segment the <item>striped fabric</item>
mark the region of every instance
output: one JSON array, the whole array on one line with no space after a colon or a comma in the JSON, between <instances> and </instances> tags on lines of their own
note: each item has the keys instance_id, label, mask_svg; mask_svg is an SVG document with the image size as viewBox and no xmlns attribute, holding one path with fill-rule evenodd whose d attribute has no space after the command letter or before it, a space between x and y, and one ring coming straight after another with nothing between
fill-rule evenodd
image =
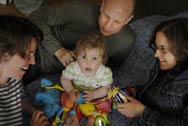
<instances>
[{"instance_id":1,"label":"striped fabric","mask_svg":"<svg viewBox=\"0 0 188 126\"><path fill-rule=\"evenodd\" d=\"M23 91L22 85L20 81L17 81L13 79L10 79L8 82L8 84L2 87L0 87L0 126L21 126L22 124L22 117L21 100L21 95Z\"/></svg>"}]
</instances>

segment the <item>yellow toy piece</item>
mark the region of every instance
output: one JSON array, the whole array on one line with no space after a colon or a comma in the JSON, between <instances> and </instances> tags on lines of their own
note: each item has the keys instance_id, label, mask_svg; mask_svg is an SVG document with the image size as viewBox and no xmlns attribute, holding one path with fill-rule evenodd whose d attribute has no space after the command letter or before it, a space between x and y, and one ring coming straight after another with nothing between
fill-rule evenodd
<instances>
[{"instance_id":1,"label":"yellow toy piece","mask_svg":"<svg viewBox=\"0 0 188 126\"><path fill-rule=\"evenodd\" d=\"M107 96L109 99L115 97L116 93L117 94L119 90L119 88L114 86L113 87L109 89Z\"/></svg>"},{"instance_id":2,"label":"yellow toy piece","mask_svg":"<svg viewBox=\"0 0 188 126\"><path fill-rule=\"evenodd\" d=\"M54 121L52 122L52 126L57 126L58 124L56 123L61 121L60 117L56 117Z\"/></svg>"},{"instance_id":3,"label":"yellow toy piece","mask_svg":"<svg viewBox=\"0 0 188 126\"><path fill-rule=\"evenodd\" d=\"M112 99L118 95L120 95L118 97L122 99L124 103L128 102L126 97L125 94L121 93L120 94L120 89L118 87L114 86L110 89L109 90L107 96L107 98Z\"/></svg>"},{"instance_id":4,"label":"yellow toy piece","mask_svg":"<svg viewBox=\"0 0 188 126\"><path fill-rule=\"evenodd\" d=\"M61 91L64 91L64 88L58 83L52 86L41 86L42 88L49 89L57 89Z\"/></svg>"},{"instance_id":5,"label":"yellow toy piece","mask_svg":"<svg viewBox=\"0 0 188 126\"><path fill-rule=\"evenodd\" d=\"M78 107L81 112L86 116L91 116L91 114L92 116L91 111L95 111L96 109L94 104L90 103L85 103L87 104L78 104Z\"/></svg>"}]
</instances>

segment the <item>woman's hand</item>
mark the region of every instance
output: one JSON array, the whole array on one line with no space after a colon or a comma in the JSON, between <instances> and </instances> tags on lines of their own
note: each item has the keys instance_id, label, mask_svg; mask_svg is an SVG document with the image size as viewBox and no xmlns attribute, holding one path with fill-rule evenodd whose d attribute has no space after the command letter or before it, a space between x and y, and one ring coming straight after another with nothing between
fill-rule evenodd
<instances>
[{"instance_id":1,"label":"woman's hand","mask_svg":"<svg viewBox=\"0 0 188 126\"><path fill-rule=\"evenodd\" d=\"M31 122L30 121L31 126L44 126L49 125L48 119L44 114L43 112L39 110L35 110L32 115Z\"/></svg>"},{"instance_id":2,"label":"woman's hand","mask_svg":"<svg viewBox=\"0 0 188 126\"><path fill-rule=\"evenodd\" d=\"M129 102L123 103L118 103L118 111L122 114L128 117L133 117L138 116L142 114L145 108L145 107L142 103L135 99L131 97L126 95L126 97L128 101Z\"/></svg>"},{"instance_id":3,"label":"woman's hand","mask_svg":"<svg viewBox=\"0 0 188 126\"><path fill-rule=\"evenodd\" d=\"M70 64L70 63L74 61L75 57L75 53L73 51L65 49L66 48L63 48L59 49L59 50L55 52L55 54L57 58L65 67Z\"/></svg>"}]
</instances>

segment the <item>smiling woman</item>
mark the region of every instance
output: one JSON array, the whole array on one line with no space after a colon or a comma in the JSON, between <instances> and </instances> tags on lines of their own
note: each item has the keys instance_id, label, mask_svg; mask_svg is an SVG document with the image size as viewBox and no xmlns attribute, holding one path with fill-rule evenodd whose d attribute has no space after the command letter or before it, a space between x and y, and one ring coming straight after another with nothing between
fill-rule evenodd
<instances>
[{"instance_id":1,"label":"smiling woman","mask_svg":"<svg viewBox=\"0 0 188 126\"><path fill-rule=\"evenodd\" d=\"M26 19L7 15L2 15L0 18L0 75L0 114L1 112L0 121L1 126L7 125L5 126L18 126L22 125L22 111L26 112L29 114L33 114L33 118L31 122L32 126L43 126L49 122L45 121L46 117L42 116L38 118L42 113L34 108L29 100L27 99L23 89L23 84L22 86L21 80L28 69L30 64L35 64L35 60L34 56L37 47L37 43L41 42L43 37L41 32L38 27ZM36 123L40 123L42 120L43 124L39 125Z\"/></svg>"},{"instance_id":2,"label":"smiling woman","mask_svg":"<svg viewBox=\"0 0 188 126\"><path fill-rule=\"evenodd\" d=\"M8 79L9 78L13 78L17 80L21 80L23 77L23 76L28 69L30 64L35 64L35 60L34 55L36 48L37 42L35 38L33 38L30 43L31 44L24 54L25 56L23 57L18 53L12 55L8 54L10 52L5 52L7 53L6 60L3 60L2 63L4 63L4 64L1 70L3 70L3 72L2 74L10 75L8 76L3 79L1 79L1 85L5 84L5 86Z\"/></svg>"},{"instance_id":3,"label":"smiling woman","mask_svg":"<svg viewBox=\"0 0 188 126\"><path fill-rule=\"evenodd\" d=\"M6 85L6 83L9 78L13 78L19 80L21 80L23 75L28 68L30 64L35 64L34 54L36 50L36 46L38 41L39 43L42 39L42 34L37 27L26 20L27 19L13 17L7 16L1 16L0 21L1 22L0 27L0 55L0 69L1 67L0 74L1 72L0 80L1 84L0 85Z\"/></svg>"},{"instance_id":4,"label":"smiling woman","mask_svg":"<svg viewBox=\"0 0 188 126\"><path fill-rule=\"evenodd\" d=\"M188 31L186 20L187 22L187 19L174 19L174 20L167 22L165 22L158 26L155 32L156 32L154 37L153 35L151 46L152 44L155 50L155 56L159 61L160 68L163 70L167 70L172 69L178 64L182 62L186 62L188 60L187 55L188 57L188 50L187 52L188 45L187 43L188 41L186 36Z\"/></svg>"},{"instance_id":5,"label":"smiling woman","mask_svg":"<svg viewBox=\"0 0 188 126\"><path fill-rule=\"evenodd\" d=\"M188 18L178 18L176 19L172 19L164 22L158 25L155 30L152 39L151 43L155 50L155 56L158 61L158 65L155 70L152 71L156 74L150 78L150 82L145 86L138 88L137 93L137 99L127 96L128 102L126 103L118 103L118 110L120 113L129 117L139 117L139 126L168 126L166 125L175 126L183 126L188 125L188 101L187 103L188 95L188 36Z\"/></svg>"}]
</instances>

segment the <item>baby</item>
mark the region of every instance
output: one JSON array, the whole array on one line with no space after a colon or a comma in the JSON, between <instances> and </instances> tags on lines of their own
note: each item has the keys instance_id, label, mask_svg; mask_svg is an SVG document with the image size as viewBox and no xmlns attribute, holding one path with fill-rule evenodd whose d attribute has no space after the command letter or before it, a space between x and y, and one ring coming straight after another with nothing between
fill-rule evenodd
<instances>
[{"instance_id":1,"label":"baby","mask_svg":"<svg viewBox=\"0 0 188 126\"><path fill-rule=\"evenodd\" d=\"M106 96L108 91L111 86L113 80L112 77L112 70L104 65L106 62L107 58L104 39L103 37L99 35L94 33L90 33L81 37L79 41L76 46L76 61L69 64L63 72L62 71L61 83L68 95L72 101L76 101L78 97L78 95L77 97L78 92L83 91L84 93L84 100L87 102L91 101L95 99L99 99L104 97ZM88 117L88 120L87 125L92 126L94 126L95 119L92 117ZM75 119L73 122L77 122L73 125L79 126L79 121Z\"/></svg>"}]
</instances>

